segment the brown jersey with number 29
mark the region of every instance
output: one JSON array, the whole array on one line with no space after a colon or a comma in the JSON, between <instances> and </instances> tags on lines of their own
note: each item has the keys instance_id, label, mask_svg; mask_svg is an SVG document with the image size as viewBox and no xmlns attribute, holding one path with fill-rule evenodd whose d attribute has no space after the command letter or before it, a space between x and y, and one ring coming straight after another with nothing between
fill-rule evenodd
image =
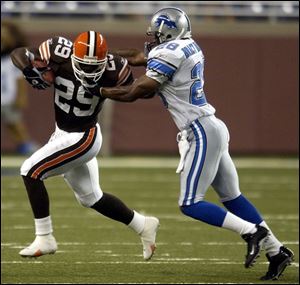
<instances>
[{"instance_id":1,"label":"brown jersey with number 29","mask_svg":"<svg viewBox=\"0 0 300 285\"><path fill-rule=\"evenodd\" d=\"M63 37L54 37L42 43L39 47L39 52L42 59L46 61L55 74L54 89L55 119L59 128L65 131L72 132L82 132L94 126L97 122L97 118L103 104L104 100L87 92L81 84L76 78L73 71L71 60L71 56L73 49L73 42ZM108 60L105 71L97 84L99 87L112 87L126 85L133 82L133 76L128 64L127 60L117 55L112 54L108 54Z\"/></svg>"}]
</instances>

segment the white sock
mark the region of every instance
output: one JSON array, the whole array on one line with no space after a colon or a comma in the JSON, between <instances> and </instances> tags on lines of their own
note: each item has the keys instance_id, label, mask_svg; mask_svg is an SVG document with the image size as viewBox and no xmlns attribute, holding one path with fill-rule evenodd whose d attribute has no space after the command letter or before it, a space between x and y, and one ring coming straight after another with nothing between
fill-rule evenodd
<instances>
[{"instance_id":1,"label":"white sock","mask_svg":"<svg viewBox=\"0 0 300 285\"><path fill-rule=\"evenodd\" d=\"M52 233L53 231L51 217L49 216L44 218L38 219L34 219L35 223L35 234L38 235L46 235Z\"/></svg>"},{"instance_id":2,"label":"white sock","mask_svg":"<svg viewBox=\"0 0 300 285\"><path fill-rule=\"evenodd\" d=\"M256 232L256 228L255 224L248 222L242 219L228 211L225 217L222 227L236 232L240 234L241 235L250 233L254 233Z\"/></svg>"},{"instance_id":3,"label":"white sock","mask_svg":"<svg viewBox=\"0 0 300 285\"><path fill-rule=\"evenodd\" d=\"M264 220L260 224L260 226L262 226L268 229L269 231L267 236L264 240L262 246L270 256L273 256L278 254L280 250L280 247L283 246L281 242L276 238Z\"/></svg>"},{"instance_id":4,"label":"white sock","mask_svg":"<svg viewBox=\"0 0 300 285\"><path fill-rule=\"evenodd\" d=\"M134 215L132 220L128 226L129 227L135 231L135 232L139 234L143 231L145 223L145 216L142 215L135 211L134 210Z\"/></svg>"}]
</instances>

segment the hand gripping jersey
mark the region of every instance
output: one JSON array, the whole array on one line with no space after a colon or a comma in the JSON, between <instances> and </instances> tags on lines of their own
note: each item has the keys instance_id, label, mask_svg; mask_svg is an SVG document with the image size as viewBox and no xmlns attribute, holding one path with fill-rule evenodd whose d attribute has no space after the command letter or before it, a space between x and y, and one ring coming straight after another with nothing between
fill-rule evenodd
<instances>
[{"instance_id":1,"label":"hand gripping jersey","mask_svg":"<svg viewBox=\"0 0 300 285\"><path fill-rule=\"evenodd\" d=\"M60 129L69 132L81 132L94 126L97 122L97 116L102 107L104 100L87 92L76 78L73 71L71 60L71 56L73 48L73 42L63 37L54 37L42 43L39 48L39 52L42 60L45 60L55 73L54 93L55 113L56 123ZM126 59L116 55L108 54L108 61L104 72L101 78L98 82L98 87L112 87L130 84L134 80Z\"/></svg>"},{"instance_id":2,"label":"hand gripping jersey","mask_svg":"<svg viewBox=\"0 0 300 285\"><path fill-rule=\"evenodd\" d=\"M214 114L215 110L207 101L203 90L204 84L203 72L204 70L204 57L200 48L193 39L182 39L180 40L175 40L164 43L151 50L148 57L146 75L161 83L158 94L161 98L165 106L170 112L178 128L182 130L190 126L192 122L198 118Z\"/></svg>"}]
</instances>

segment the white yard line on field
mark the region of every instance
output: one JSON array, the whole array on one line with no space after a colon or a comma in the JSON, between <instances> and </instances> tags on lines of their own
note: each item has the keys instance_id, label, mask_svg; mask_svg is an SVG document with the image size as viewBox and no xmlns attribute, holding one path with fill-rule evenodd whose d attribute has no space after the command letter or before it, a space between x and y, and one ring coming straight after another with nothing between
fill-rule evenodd
<instances>
[{"instance_id":1,"label":"white yard line on field","mask_svg":"<svg viewBox=\"0 0 300 285\"><path fill-rule=\"evenodd\" d=\"M168 168L172 168L176 169L179 161L179 156L177 157L106 157L104 158L98 157L98 161L100 166L106 168ZM233 158L237 168L288 168L295 169L299 168L298 159L296 158L268 158ZM1 158L1 167L20 167L26 158L27 157L13 156L7 156L3 155Z\"/></svg>"},{"instance_id":2,"label":"white yard line on field","mask_svg":"<svg viewBox=\"0 0 300 285\"><path fill-rule=\"evenodd\" d=\"M217 259L211 260L207 259L193 258L177 258L173 260L169 259L152 260L151 262L139 261L129 261L127 260L121 261L72 261L74 262L68 261L46 261L34 260L30 259L22 261L23 260L1 261L1 264L69 264L67 265L74 264L78 265L95 264L140 264L147 265L152 264L150 265L157 264L185 264L191 262L197 262L198 265L202 264L206 265L211 264L211 265L215 264L232 265L243 265L245 262L222 261L224 260L217 261ZM294 261L290 266L298 268L300 263ZM257 262L257 264L261 264L265 265L269 262Z\"/></svg>"},{"instance_id":3,"label":"white yard line on field","mask_svg":"<svg viewBox=\"0 0 300 285\"><path fill-rule=\"evenodd\" d=\"M140 246L140 242L88 242L90 243L84 242L58 242L57 244L60 246L114 246L112 247L119 246ZM215 246L237 245L239 245L244 246L246 244L243 242L200 242L196 245ZM1 247L16 248L23 245L24 247L24 244L12 242L13 243L1 243ZM173 245L186 246L191 246L194 244L190 242L177 242L171 244ZM290 245L299 245L299 241L282 241L283 244ZM156 244L159 246L165 246L169 245L169 243L163 242L157 242Z\"/></svg>"}]
</instances>

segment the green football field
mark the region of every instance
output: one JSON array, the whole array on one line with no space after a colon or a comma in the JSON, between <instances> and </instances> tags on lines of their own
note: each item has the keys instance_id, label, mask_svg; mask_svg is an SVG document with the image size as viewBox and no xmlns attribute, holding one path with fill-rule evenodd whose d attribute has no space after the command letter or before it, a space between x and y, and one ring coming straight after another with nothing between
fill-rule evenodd
<instances>
[{"instance_id":1,"label":"green football field","mask_svg":"<svg viewBox=\"0 0 300 285\"><path fill-rule=\"evenodd\" d=\"M85 208L79 205L72 192L64 182L62 177L51 178L45 181L49 196L54 232L59 248L55 254L32 259L21 258L17 252L34 240L34 231L32 214L23 183L18 171L22 159L2 157L1 180L1 284L36 283L104 284L129 283L173 284L234 283L239 284L246 283L265 284L271 283L258 280L266 271L268 266L264 251L253 268L245 269L243 264L247 246L236 233L220 228L213 227L182 215L177 205L179 190L179 177L175 172L177 159L107 158L99 161L101 165L100 176L102 190L115 195L124 201L131 208L148 215L154 215L160 219L160 226L157 236L157 250L151 261L145 262L142 257L142 247L140 239L134 232L125 226L102 216L93 210ZM292 284L299 283L299 232L298 159L235 159L240 179L241 190L257 207L277 237L286 245L295 252L295 261L286 270L280 280L271 282L278 284ZM208 201L220 204L213 189L209 189L206 197Z\"/></svg>"}]
</instances>

